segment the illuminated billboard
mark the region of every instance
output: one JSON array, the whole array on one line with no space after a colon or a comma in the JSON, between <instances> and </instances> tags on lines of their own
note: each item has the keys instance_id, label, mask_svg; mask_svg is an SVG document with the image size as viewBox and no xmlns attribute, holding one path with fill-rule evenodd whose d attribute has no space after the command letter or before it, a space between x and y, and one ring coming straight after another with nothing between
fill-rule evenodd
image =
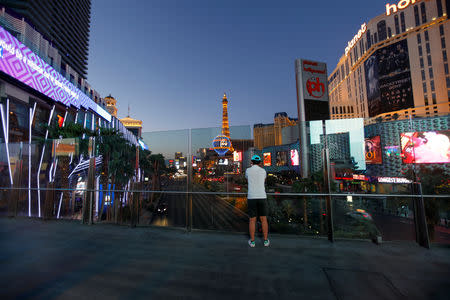
<instances>
[{"instance_id":1,"label":"illuminated billboard","mask_svg":"<svg viewBox=\"0 0 450 300\"><path fill-rule=\"evenodd\" d=\"M269 151L268 153L264 153L263 156L263 162L264 166L271 166L271 154Z\"/></svg>"},{"instance_id":2,"label":"illuminated billboard","mask_svg":"<svg viewBox=\"0 0 450 300\"><path fill-rule=\"evenodd\" d=\"M218 165L227 165L229 164L229 160L225 158L220 158L218 162Z\"/></svg>"},{"instance_id":3,"label":"illuminated billboard","mask_svg":"<svg viewBox=\"0 0 450 300\"><path fill-rule=\"evenodd\" d=\"M287 166L288 164L288 156L287 151L279 151L277 152L276 153L276 166Z\"/></svg>"},{"instance_id":4,"label":"illuminated billboard","mask_svg":"<svg viewBox=\"0 0 450 300\"><path fill-rule=\"evenodd\" d=\"M233 154L233 158L234 162L238 162L242 161L242 152L240 151L234 151Z\"/></svg>"},{"instance_id":5,"label":"illuminated billboard","mask_svg":"<svg viewBox=\"0 0 450 300\"><path fill-rule=\"evenodd\" d=\"M367 138L365 140L365 158L366 164L382 164L382 157L381 140L380 136L373 136L375 137Z\"/></svg>"},{"instance_id":6,"label":"illuminated billboard","mask_svg":"<svg viewBox=\"0 0 450 300\"><path fill-rule=\"evenodd\" d=\"M292 149L290 150L291 164L293 166L299 166L299 155L298 150L294 149Z\"/></svg>"},{"instance_id":7,"label":"illuminated billboard","mask_svg":"<svg viewBox=\"0 0 450 300\"><path fill-rule=\"evenodd\" d=\"M329 119L329 104L327 67L326 63L302 59L295 59L295 66L296 84L297 92L297 101L298 109L304 113L299 116L301 121L303 117L305 121Z\"/></svg>"},{"instance_id":8,"label":"illuminated billboard","mask_svg":"<svg viewBox=\"0 0 450 300\"><path fill-rule=\"evenodd\" d=\"M369 116L372 117L383 113L410 108L414 106L411 76L410 68L408 46L406 39L396 43L377 50L374 54L365 61L364 66L366 78L367 96L368 100Z\"/></svg>"},{"instance_id":9,"label":"illuminated billboard","mask_svg":"<svg viewBox=\"0 0 450 300\"><path fill-rule=\"evenodd\" d=\"M50 98L67 106L71 105L77 108L83 107L86 109L90 109L105 119L110 122L112 116L81 91L27 47L20 42L0 25L0 71L1 71Z\"/></svg>"},{"instance_id":10,"label":"illuminated billboard","mask_svg":"<svg viewBox=\"0 0 450 300\"><path fill-rule=\"evenodd\" d=\"M53 140L52 149L52 156L65 156L78 155L79 147L78 139L76 138L66 138L62 139L55 139Z\"/></svg>"},{"instance_id":11,"label":"illuminated billboard","mask_svg":"<svg viewBox=\"0 0 450 300\"><path fill-rule=\"evenodd\" d=\"M444 131L412 132L401 134L401 152L403 163L407 164L416 163L420 164L431 163L450 163L450 130L446 130Z\"/></svg>"}]
</instances>

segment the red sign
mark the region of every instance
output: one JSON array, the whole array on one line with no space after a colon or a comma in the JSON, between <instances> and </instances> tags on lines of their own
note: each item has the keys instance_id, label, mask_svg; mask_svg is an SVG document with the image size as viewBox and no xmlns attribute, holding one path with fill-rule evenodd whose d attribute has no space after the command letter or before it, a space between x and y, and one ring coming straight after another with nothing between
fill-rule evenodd
<instances>
[{"instance_id":1,"label":"red sign","mask_svg":"<svg viewBox=\"0 0 450 300\"><path fill-rule=\"evenodd\" d=\"M321 82L319 77L313 77L309 79L308 79L306 83L307 89L308 94L312 97L317 98L322 98L325 92L325 84Z\"/></svg>"}]
</instances>

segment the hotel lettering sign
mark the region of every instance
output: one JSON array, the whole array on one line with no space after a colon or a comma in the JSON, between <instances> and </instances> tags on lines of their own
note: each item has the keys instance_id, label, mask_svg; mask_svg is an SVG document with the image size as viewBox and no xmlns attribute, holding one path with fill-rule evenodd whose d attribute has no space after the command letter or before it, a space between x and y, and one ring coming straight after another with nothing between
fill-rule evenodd
<instances>
[{"instance_id":1,"label":"hotel lettering sign","mask_svg":"<svg viewBox=\"0 0 450 300\"><path fill-rule=\"evenodd\" d=\"M352 49L361 38L363 34L367 31L367 26L365 22L361 27L357 34L355 35L351 41L349 41L347 46L345 49L345 55L347 56L349 51Z\"/></svg>"},{"instance_id":2,"label":"hotel lettering sign","mask_svg":"<svg viewBox=\"0 0 450 300\"><path fill-rule=\"evenodd\" d=\"M422 0L402 0L397 3L399 4L386 4L386 15L388 16L392 14L393 13L397 13L399 9L400 10L401 10L405 9L412 4L414 4L421 1Z\"/></svg>"},{"instance_id":3,"label":"hotel lettering sign","mask_svg":"<svg viewBox=\"0 0 450 300\"><path fill-rule=\"evenodd\" d=\"M395 4L386 4L386 16L389 16L396 13L400 10L404 10L405 9L411 5L422 1L420 0L402 0ZM349 52L356 44L361 38L363 34L367 32L367 26L365 22L361 27L358 32L353 38L352 40L348 42L347 46L345 49L345 56L347 56Z\"/></svg>"}]
</instances>

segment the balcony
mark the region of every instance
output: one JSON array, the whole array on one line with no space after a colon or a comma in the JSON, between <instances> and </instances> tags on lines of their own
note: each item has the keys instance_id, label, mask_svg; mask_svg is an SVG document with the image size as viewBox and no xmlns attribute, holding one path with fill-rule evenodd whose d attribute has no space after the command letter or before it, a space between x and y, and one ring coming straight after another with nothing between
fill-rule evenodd
<instances>
[{"instance_id":1,"label":"balcony","mask_svg":"<svg viewBox=\"0 0 450 300\"><path fill-rule=\"evenodd\" d=\"M417 132L420 139L427 132L446 136L448 129L448 118L388 122L365 126L363 120L332 120L325 124L309 122L310 142L309 147L311 175L302 180L299 142L295 141L255 150L250 126L230 127L230 135L234 152L219 156L212 148L211 142L221 131L220 127L143 133L154 155L122 143L120 157L108 156L118 144L117 136L97 135L66 139L49 136L47 140L0 144L2 173L0 187L0 222L3 229L4 254L8 259L1 276L10 283L6 297L67 298L82 294L94 298L111 296L129 298L167 297L224 298L236 297L293 298L305 297L350 299L361 298L392 298L433 299L446 298L450 260L449 196L445 190L447 164L427 164L426 169L417 162L419 150L413 158L403 140L414 137L408 133ZM270 248L262 247L261 228L257 225L256 248L248 248L247 184L242 173L249 165L250 153L261 155L266 173ZM139 153L139 170L135 173L136 153ZM382 164L377 161L381 150Z\"/></svg>"},{"instance_id":2,"label":"balcony","mask_svg":"<svg viewBox=\"0 0 450 300\"><path fill-rule=\"evenodd\" d=\"M114 298L151 299L185 298L208 299L252 298L277 299L444 299L448 296L450 255L448 248L425 249L408 242L389 242L379 246L364 241L344 240L331 244L325 239L271 234L271 247L265 248L258 237L256 248L248 248L246 236L241 234L227 234L215 231L201 231L188 234L183 230L167 230L156 227L142 227L131 229L127 226L112 226L105 224L84 226L75 221L46 222L38 219L12 219L0 218L3 256L9 258L2 262L1 280L9 285L1 292L4 298L78 298L82 294L84 299Z\"/></svg>"}]
</instances>

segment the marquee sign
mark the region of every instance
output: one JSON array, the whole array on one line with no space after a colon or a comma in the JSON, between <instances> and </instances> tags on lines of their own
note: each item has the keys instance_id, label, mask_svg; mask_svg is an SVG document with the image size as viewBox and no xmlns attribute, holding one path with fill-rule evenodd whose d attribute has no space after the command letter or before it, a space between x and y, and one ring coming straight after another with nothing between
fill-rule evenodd
<instances>
[{"instance_id":1,"label":"marquee sign","mask_svg":"<svg viewBox=\"0 0 450 300\"><path fill-rule=\"evenodd\" d=\"M297 60L300 62L296 66L296 73L301 73L301 80L303 84L303 98L307 99L323 101L328 101L327 71L327 67L325 63L312 61L308 60Z\"/></svg>"},{"instance_id":2,"label":"marquee sign","mask_svg":"<svg viewBox=\"0 0 450 300\"><path fill-rule=\"evenodd\" d=\"M90 109L105 119L109 122L111 121L111 115L49 65L41 58L19 41L0 25L0 71L1 71L54 100L68 106L72 105L77 108L83 107L86 109Z\"/></svg>"}]
</instances>

